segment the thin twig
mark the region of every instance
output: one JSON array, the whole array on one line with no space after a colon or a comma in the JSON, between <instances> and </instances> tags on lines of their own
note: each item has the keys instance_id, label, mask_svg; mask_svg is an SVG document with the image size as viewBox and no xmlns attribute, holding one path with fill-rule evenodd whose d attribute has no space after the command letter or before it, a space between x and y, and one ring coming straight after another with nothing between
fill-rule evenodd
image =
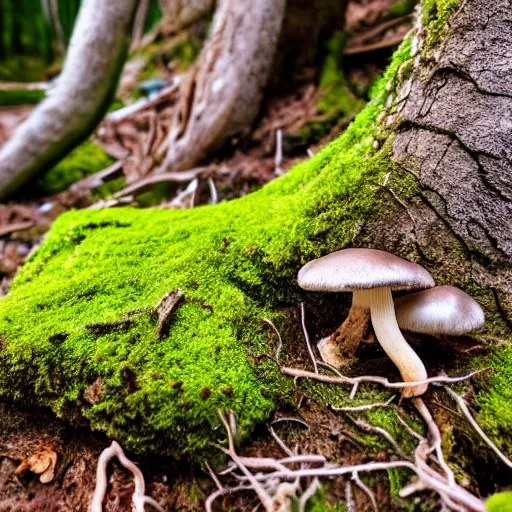
<instances>
[{"instance_id":1,"label":"thin twig","mask_svg":"<svg viewBox=\"0 0 512 512\"><path fill-rule=\"evenodd\" d=\"M215 500L219 497L223 495L227 495L232 494L238 492L249 490L253 490L252 486L239 486L234 488L225 488L221 490L216 491L208 496L205 502L205 508L206 512L213 512L212 506Z\"/></svg>"},{"instance_id":2,"label":"thin twig","mask_svg":"<svg viewBox=\"0 0 512 512\"><path fill-rule=\"evenodd\" d=\"M384 402L379 402L368 404L357 406L353 406L339 407L331 406L331 409L335 411L350 412L355 412L366 411L372 409L376 407L385 407L389 406L391 402L395 399L396 395L393 395L388 401Z\"/></svg>"},{"instance_id":3,"label":"thin twig","mask_svg":"<svg viewBox=\"0 0 512 512\"><path fill-rule=\"evenodd\" d=\"M477 374L490 370L489 368L478 370L461 377L453 377L443 376L431 377L422 381L408 382L390 382L387 378L375 376L370 376L348 377L344 376L340 377L334 377L289 367L281 367L281 373L292 376L296 378L307 378L333 384L349 384L354 385L363 382L370 382L377 383L389 388L407 388L417 386L422 384L437 383L455 383L467 380Z\"/></svg>"},{"instance_id":4,"label":"thin twig","mask_svg":"<svg viewBox=\"0 0 512 512\"><path fill-rule=\"evenodd\" d=\"M276 132L276 146L274 164L275 162L275 169L274 171L275 175L279 176L283 174L283 171L281 167L283 159L282 138L282 129L278 129Z\"/></svg>"},{"instance_id":5,"label":"thin twig","mask_svg":"<svg viewBox=\"0 0 512 512\"><path fill-rule=\"evenodd\" d=\"M505 455L493 442L485 433L481 428L473 417L464 399L452 390L445 386L446 391L454 398L462 412L475 430L479 434L482 439L496 454L509 468L512 468L512 461L508 458Z\"/></svg>"},{"instance_id":6,"label":"thin twig","mask_svg":"<svg viewBox=\"0 0 512 512\"><path fill-rule=\"evenodd\" d=\"M256 478L248 470L240 459L235 450L234 440L229 423L221 411L218 411L218 415L222 422L226 430L228 437L228 442L229 448L228 452L233 461L244 474L264 506L266 510L270 511L272 506L272 499L263 488Z\"/></svg>"},{"instance_id":7,"label":"thin twig","mask_svg":"<svg viewBox=\"0 0 512 512\"><path fill-rule=\"evenodd\" d=\"M353 499L351 483L349 479L345 484L345 496L346 508L348 512L355 512L355 504Z\"/></svg>"},{"instance_id":8,"label":"thin twig","mask_svg":"<svg viewBox=\"0 0 512 512\"><path fill-rule=\"evenodd\" d=\"M213 204L213 205L218 203L218 194L217 189L214 181L210 176L207 181L209 186L211 199L209 204Z\"/></svg>"},{"instance_id":9,"label":"thin twig","mask_svg":"<svg viewBox=\"0 0 512 512\"><path fill-rule=\"evenodd\" d=\"M351 478L354 482L367 496L371 502L374 510L376 512L378 512L377 502L374 494L369 487L366 486L360 479L358 473L354 471L352 474Z\"/></svg>"},{"instance_id":10,"label":"thin twig","mask_svg":"<svg viewBox=\"0 0 512 512\"><path fill-rule=\"evenodd\" d=\"M114 440L111 445L102 452L98 460L96 476L96 485L90 507L90 512L102 512L102 505L107 489L107 479L106 470L108 463L113 457L117 457L120 463L133 474L135 487L132 499L135 512L144 512L144 504L148 503L160 512L164 512L163 508L153 499L145 495L145 484L143 475L140 469L131 461L126 456L120 445Z\"/></svg>"},{"instance_id":11,"label":"thin twig","mask_svg":"<svg viewBox=\"0 0 512 512\"><path fill-rule=\"evenodd\" d=\"M275 431L272 425L269 425L268 428L271 435L279 446L283 451L285 453L290 456L293 456L293 453Z\"/></svg>"},{"instance_id":12,"label":"thin twig","mask_svg":"<svg viewBox=\"0 0 512 512\"><path fill-rule=\"evenodd\" d=\"M305 512L306 505L309 500L321 487L321 485L318 478L314 478L311 483L301 496L300 496L298 504L298 512Z\"/></svg>"},{"instance_id":13,"label":"thin twig","mask_svg":"<svg viewBox=\"0 0 512 512\"><path fill-rule=\"evenodd\" d=\"M363 420L359 418L355 418L349 415L348 417L359 427L368 432L372 432L377 434L385 438L395 449L400 456L407 458L404 452L400 447L397 442L391 435L388 431L383 428L369 424Z\"/></svg>"},{"instance_id":14,"label":"thin twig","mask_svg":"<svg viewBox=\"0 0 512 512\"><path fill-rule=\"evenodd\" d=\"M278 338L278 344L275 353L275 361L279 364L280 355L282 348L283 344L281 336L279 331L275 325L271 320L267 318L263 318L262 321L269 325L274 331L276 334Z\"/></svg>"},{"instance_id":15,"label":"thin twig","mask_svg":"<svg viewBox=\"0 0 512 512\"><path fill-rule=\"evenodd\" d=\"M224 488L218 478L214 471L212 469L207 460L205 458L204 463L210 476L219 490L223 490Z\"/></svg>"},{"instance_id":16,"label":"thin twig","mask_svg":"<svg viewBox=\"0 0 512 512\"><path fill-rule=\"evenodd\" d=\"M313 365L315 374L319 374L316 359L311 345L310 340L305 321L305 307L303 301L301 304L301 316L302 326L306 343Z\"/></svg>"}]
</instances>

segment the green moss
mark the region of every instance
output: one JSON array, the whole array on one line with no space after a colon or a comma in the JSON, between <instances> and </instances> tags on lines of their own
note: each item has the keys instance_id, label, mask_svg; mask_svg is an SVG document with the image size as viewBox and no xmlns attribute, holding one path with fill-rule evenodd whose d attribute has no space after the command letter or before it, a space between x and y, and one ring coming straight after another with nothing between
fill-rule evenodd
<instances>
[{"instance_id":1,"label":"green moss","mask_svg":"<svg viewBox=\"0 0 512 512\"><path fill-rule=\"evenodd\" d=\"M113 159L106 154L100 147L90 141L86 141L77 147L66 157L38 180L37 184L43 194L53 194L61 191L65 189L75 182L81 179L105 168L113 163Z\"/></svg>"},{"instance_id":2,"label":"green moss","mask_svg":"<svg viewBox=\"0 0 512 512\"><path fill-rule=\"evenodd\" d=\"M346 512L346 507L343 503L338 503L332 504L327 501L326 494L322 487L307 503L306 510L308 512Z\"/></svg>"},{"instance_id":3,"label":"green moss","mask_svg":"<svg viewBox=\"0 0 512 512\"><path fill-rule=\"evenodd\" d=\"M389 14L389 18L394 18L404 16L411 13L414 9L415 5L417 4L417 0L396 0L391 7Z\"/></svg>"},{"instance_id":4,"label":"green moss","mask_svg":"<svg viewBox=\"0 0 512 512\"><path fill-rule=\"evenodd\" d=\"M343 50L346 42L346 34L342 32L337 32L328 43L328 51L324 61L319 81L319 98L317 102L317 114L315 118L304 125L295 138L298 145L307 145L322 138L336 125L342 128L346 127L358 112L363 108L365 103L362 99L357 97L351 89L345 77L341 66Z\"/></svg>"},{"instance_id":5,"label":"green moss","mask_svg":"<svg viewBox=\"0 0 512 512\"><path fill-rule=\"evenodd\" d=\"M225 437L215 413L218 408L237 412L241 436L270 415L277 397L287 392L292 383L278 374L273 363L264 359L254 368L246 355L270 352L259 320L281 303L295 303L295 270L311 258L350 244L356 223L370 213L377 188L372 184L383 172L381 159L372 152L372 125L380 109L376 101L359 116L347 133L313 158L256 193L232 202L185 211L142 211L129 208L101 211L82 211L65 214L54 224L44 244L29 260L19 274L8 297L1 302L0 330L6 342L2 354L4 371L0 377L1 395L27 398L49 406L64 417L86 417L94 428L103 430L133 449L163 450L179 455L202 452L209 442ZM135 316L129 328L94 335L85 325L122 319L130 311L154 306L165 292L180 287L186 298L174 314L167 338L157 340L155 322L148 313ZM98 403L90 406L83 398L84 390L101 376L104 388ZM212 392L205 400L201 389L206 387ZM223 392L227 385L233 392L229 395ZM178 390L173 384L182 381Z\"/></svg>"},{"instance_id":6,"label":"green moss","mask_svg":"<svg viewBox=\"0 0 512 512\"><path fill-rule=\"evenodd\" d=\"M488 512L512 512L512 491L495 494L486 501L485 505Z\"/></svg>"},{"instance_id":7,"label":"green moss","mask_svg":"<svg viewBox=\"0 0 512 512\"><path fill-rule=\"evenodd\" d=\"M478 398L478 402L480 406L480 410L477 418L480 425L486 433L498 446L502 450L510 457L512 457L512 409L510 405L512 402L512 345L508 345L495 350L488 363L494 370L490 375L488 387L479 393Z\"/></svg>"},{"instance_id":8,"label":"green moss","mask_svg":"<svg viewBox=\"0 0 512 512\"><path fill-rule=\"evenodd\" d=\"M428 33L426 41L426 48L434 47L444 34L449 22L450 17L456 12L462 0L422 0L424 19L424 23L428 28Z\"/></svg>"},{"instance_id":9,"label":"green moss","mask_svg":"<svg viewBox=\"0 0 512 512\"><path fill-rule=\"evenodd\" d=\"M46 92L39 90L16 89L2 90L0 88L0 106L12 106L27 105L36 104L44 98Z\"/></svg>"}]
</instances>

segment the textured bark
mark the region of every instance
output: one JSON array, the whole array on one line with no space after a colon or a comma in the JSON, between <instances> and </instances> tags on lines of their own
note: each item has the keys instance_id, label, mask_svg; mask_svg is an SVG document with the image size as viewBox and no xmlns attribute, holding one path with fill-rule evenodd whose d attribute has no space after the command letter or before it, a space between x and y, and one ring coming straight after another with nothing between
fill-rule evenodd
<instances>
[{"instance_id":1,"label":"textured bark","mask_svg":"<svg viewBox=\"0 0 512 512\"><path fill-rule=\"evenodd\" d=\"M387 186L389 194L381 217L364 228L362 238L395 252L405 253L415 247L415 257L434 269L442 281L478 287L487 312L494 311L499 326L508 331L512 323L512 127L510 121L512 98L510 48L512 44L512 13L510 1L502 0L490 4L482 0L464 1L459 11L452 18L442 43L433 50L416 57L414 73L388 99L388 105L398 102L398 112L391 109L387 112L386 124L397 126L393 143L393 162L416 179L417 192L412 195L403 193L400 186Z\"/></svg>"},{"instance_id":2,"label":"textured bark","mask_svg":"<svg viewBox=\"0 0 512 512\"><path fill-rule=\"evenodd\" d=\"M214 0L158 0L163 17L159 24L159 30L165 35L173 34L181 30L203 18L213 9L214 4Z\"/></svg>"},{"instance_id":3,"label":"textured bark","mask_svg":"<svg viewBox=\"0 0 512 512\"><path fill-rule=\"evenodd\" d=\"M258 114L263 92L268 80L285 10L285 0L223 0L220 4L215 15L211 37L207 41L196 64L180 90L180 104L171 125L168 149L161 171L190 169L230 137L248 130Z\"/></svg>"},{"instance_id":4,"label":"textured bark","mask_svg":"<svg viewBox=\"0 0 512 512\"><path fill-rule=\"evenodd\" d=\"M0 151L0 198L6 197L33 176L43 171L62 158L78 143L86 138L94 129L108 107L115 90L129 44L132 23L137 0L113 0L106 3L101 0L85 0L81 8L62 72L55 86L45 99Z\"/></svg>"}]
</instances>

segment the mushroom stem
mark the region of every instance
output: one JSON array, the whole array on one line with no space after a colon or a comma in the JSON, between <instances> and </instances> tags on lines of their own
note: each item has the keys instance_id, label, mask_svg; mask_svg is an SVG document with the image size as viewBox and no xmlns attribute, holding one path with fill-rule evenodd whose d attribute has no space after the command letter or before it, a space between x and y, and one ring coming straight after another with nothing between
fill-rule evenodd
<instances>
[{"instance_id":1,"label":"mushroom stem","mask_svg":"<svg viewBox=\"0 0 512 512\"><path fill-rule=\"evenodd\" d=\"M355 290L353 293L352 304L347 317L341 325L330 335L319 342L318 347L324 361L336 367L340 367L343 363L343 356L352 357L358 348L361 342L368 330L370 319L370 295L369 290Z\"/></svg>"},{"instance_id":2,"label":"mushroom stem","mask_svg":"<svg viewBox=\"0 0 512 512\"><path fill-rule=\"evenodd\" d=\"M370 290L371 304L371 318L375 334L381 345L386 353L398 368L402 377L405 382L421 381L427 379L427 374L424 364L404 338L399 328L396 320L393 301L391 291L389 287L378 287ZM402 394L403 399L423 394L427 390L428 384L424 384L405 389Z\"/></svg>"}]
</instances>

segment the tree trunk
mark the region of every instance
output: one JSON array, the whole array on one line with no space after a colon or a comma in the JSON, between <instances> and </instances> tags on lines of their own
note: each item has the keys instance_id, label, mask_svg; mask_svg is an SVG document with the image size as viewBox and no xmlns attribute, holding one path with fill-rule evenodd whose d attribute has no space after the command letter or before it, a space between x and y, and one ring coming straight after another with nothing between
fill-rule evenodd
<instances>
[{"instance_id":1,"label":"tree trunk","mask_svg":"<svg viewBox=\"0 0 512 512\"><path fill-rule=\"evenodd\" d=\"M62 72L55 86L45 99L0 151L0 198L5 198L33 176L47 169L62 158L75 146L90 135L104 114L112 100L129 45L132 24L137 0L116 0L106 3L100 0L88 0L83 3Z\"/></svg>"},{"instance_id":2,"label":"tree trunk","mask_svg":"<svg viewBox=\"0 0 512 512\"><path fill-rule=\"evenodd\" d=\"M233 135L246 133L258 115L264 89L268 80L285 10L285 0L223 0L219 4L213 23L212 34L207 41L196 63L180 89L180 101L171 125L166 156L161 171L186 170L194 166Z\"/></svg>"},{"instance_id":3,"label":"tree trunk","mask_svg":"<svg viewBox=\"0 0 512 512\"><path fill-rule=\"evenodd\" d=\"M268 83L293 84L291 78L296 70L313 63L325 40L334 30L342 28L347 1L318 0L314 2L299 0L285 1L224 0L219 3L215 17L211 36L206 43L197 62L180 89L180 104L172 121L167 145L163 146L163 151L167 150L160 172L185 170L195 166L233 136L247 134L259 113L264 91ZM178 2L171 2L180 18L205 11L205 5L193 9L177 10Z\"/></svg>"},{"instance_id":4,"label":"tree trunk","mask_svg":"<svg viewBox=\"0 0 512 512\"><path fill-rule=\"evenodd\" d=\"M430 348L426 340L419 349L430 376L445 371L454 374L490 365L495 369L465 385L485 432L512 456L510 404L512 293L511 287L510 172L511 127L506 118L512 107L508 53L512 43L509 0L466 0L459 5L428 1L429 9L395 55L370 104L339 139L262 190L237 200L185 211L112 210L74 212L61 217L19 275L0 309L0 396L20 397L51 407L61 415L75 419L85 417L91 425L137 451L153 451L200 458L219 437L217 409L234 411L242 438L269 416L279 401L293 408L291 384L263 354L275 352L260 319L272 317L284 327L281 360L294 365L309 365L294 314L299 301L305 301L311 338L316 342L343 321L335 303L341 298L298 290L296 272L307 260L350 246L379 248L423 264L440 284L454 284L467 290L485 309L488 327L476 338L485 345L479 357ZM477 459L500 469L492 453L453 412L454 404L441 388L430 387L425 400L442 405L435 412L444 418L447 457L469 480L473 489L489 495L498 476L482 472ZM178 288L184 295L181 303L167 314L168 332L158 339L154 307L159 298ZM363 354L350 371L398 377L385 356L366 361ZM299 392L313 399L325 399L326 390L303 386ZM374 390L359 389L359 397L368 403L376 398Z\"/></svg>"}]
</instances>

